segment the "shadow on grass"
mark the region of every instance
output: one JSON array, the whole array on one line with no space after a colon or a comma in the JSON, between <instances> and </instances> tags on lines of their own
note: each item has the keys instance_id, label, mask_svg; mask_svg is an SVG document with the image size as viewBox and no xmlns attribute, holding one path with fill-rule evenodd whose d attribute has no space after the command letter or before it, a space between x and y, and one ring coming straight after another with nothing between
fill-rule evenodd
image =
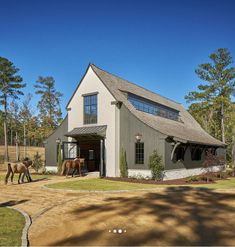
<instances>
[{"instance_id":1,"label":"shadow on grass","mask_svg":"<svg viewBox=\"0 0 235 247\"><path fill-rule=\"evenodd\" d=\"M102 204L90 205L89 204L72 211L75 217L81 222L86 222L87 218L91 223L90 230L68 238L61 241L54 242L53 245L92 245L104 237L106 245L130 246L151 245L167 245L172 246L187 245L202 246L235 245L235 237L234 233L235 225L235 194L231 193L220 193L216 192L211 189L203 190L195 190L189 187L180 190L176 188L169 187L163 192L157 192L135 193L130 196L111 196L103 199ZM106 222L107 225L112 222L118 222L117 217L123 219L122 225L127 227L127 234L107 234L107 229L96 227L102 222ZM82 228L82 224L78 227Z\"/></svg>"},{"instance_id":2,"label":"shadow on grass","mask_svg":"<svg viewBox=\"0 0 235 247\"><path fill-rule=\"evenodd\" d=\"M20 204L24 203L30 200L9 200L9 201L1 203L0 202L0 207L14 206Z\"/></svg>"}]
</instances>

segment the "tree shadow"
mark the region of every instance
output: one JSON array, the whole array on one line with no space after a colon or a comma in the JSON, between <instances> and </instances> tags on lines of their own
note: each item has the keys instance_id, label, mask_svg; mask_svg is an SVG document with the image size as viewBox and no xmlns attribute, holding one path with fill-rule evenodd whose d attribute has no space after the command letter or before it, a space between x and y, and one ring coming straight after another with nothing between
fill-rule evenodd
<instances>
[{"instance_id":1,"label":"tree shadow","mask_svg":"<svg viewBox=\"0 0 235 247\"><path fill-rule=\"evenodd\" d=\"M107 196L102 201L97 204L88 204L70 212L81 222L79 227L82 229L82 223L89 219L90 231L86 231L63 241L53 243L53 245L93 245L102 238L105 238L104 245L130 246L145 245L169 245L173 246L186 245L202 246L227 245L235 245L235 237L234 233L235 225L235 194L231 193L219 193L212 190L196 190L189 187L182 189L168 187L164 192L155 192L133 193L130 195L120 194ZM128 230L126 234L107 234L108 229L104 227L97 227L103 222L117 228L121 225ZM95 227L96 231L91 230Z\"/></svg>"},{"instance_id":2,"label":"tree shadow","mask_svg":"<svg viewBox=\"0 0 235 247\"><path fill-rule=\"evenodd\" d=\"M0 203L0 207L14 206L20 204L24 203L30 200L25 200L27 199L23 200L10 200L6 202Z\"/></svg>"}]
</instances>

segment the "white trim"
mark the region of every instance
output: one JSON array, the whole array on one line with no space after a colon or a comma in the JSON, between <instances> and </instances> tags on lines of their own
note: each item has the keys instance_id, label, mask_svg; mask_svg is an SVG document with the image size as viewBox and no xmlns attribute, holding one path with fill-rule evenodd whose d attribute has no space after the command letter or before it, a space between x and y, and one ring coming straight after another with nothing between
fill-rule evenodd
<instances>
[{"instance_id":1,"label":"white trim","mask_svg":"<svg viewBox=\"0 0 235 247\"><path fill-rule=\"evenodd\" d=\"M57 166L45 166L46 171L48 171L51 172L49 171L56 172L57 172Z\"/></svg>"},{"instance_id":2,"label":"white trim","mask_svg":"<svg viewBox=\"0 0 235 247\"><path fill-rule=\"evenodd\" d=\"M202 168L198 168L186 169L187 168L181 169L165 170L164 172L164 176L163 180L170 180L175 179L184 178L188 177L202 174L207 172L207 170L205 168L201 167ZM151 170L128 169L128 176L131 177L141 177L139 176L146 177L151 177ZM225 169L225 167L223 166L213 166L210 168L210 172L215 172Z\"/></svg>"}]
</instances>

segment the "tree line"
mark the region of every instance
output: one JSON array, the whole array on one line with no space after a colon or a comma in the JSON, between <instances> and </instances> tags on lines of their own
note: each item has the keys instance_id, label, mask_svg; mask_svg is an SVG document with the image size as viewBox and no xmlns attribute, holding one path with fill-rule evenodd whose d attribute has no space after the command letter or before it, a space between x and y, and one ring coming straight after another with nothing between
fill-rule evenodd
<instances>
[{"instance_id":1,"label":"tree line","mask_svg":"<svg viewBox=\"0 0 235 247\"><path fill-rule=\"evenodd\" d=\"M15 67L13 63L6 58L0 57L0 103L3 109L0 113L0 137L4 137L0 141L5 143L5 160L8 159L7 143L13 144L17 141L26 145L35 145L42 146L45 139L60 123L62 119L60 104L62 94L55 89L55 80L51 77L39 77L34 86L36 94L40 96L37 106L37 113L33 112L31 105L32 94L28 94L24 95L23 90L26 86L21 76L18 75L19 69ZM201 81L197 91L190 92L184 97L190 105L188 110L204 129L210 134L216 138L227 144L227 162L235 161L235 104L234 100L235 94L235 69L233 66L233 60L230 51L225 48L220 48L209 56L210 62L200 64L195 71ZM19 105L20 98L24 97Z\"/></svg>"},{"instance_id":2,"label":"tree line","mask_svg":"<svg viewBox=\"0 0 235 247\"><path fill-rule=\"evenodd\" d=\"M21 75L19 75L19 69L10 61L6 58L0 56L0 105L2 109L0 112L0 143L5 144L4 158L5 162L9 160L8 145L20 144L26 146L42 146L45 139L59 125L62 120L62 114L60 104L62 93L56 90L55 85L55 81L53 77L49 76L43 77L40 75L34 85L34 94L39 96L36 109L32 106L32 99L34 95L30 93L24 95L24 90L26 86Z\"/></svg>"}]
</instances>

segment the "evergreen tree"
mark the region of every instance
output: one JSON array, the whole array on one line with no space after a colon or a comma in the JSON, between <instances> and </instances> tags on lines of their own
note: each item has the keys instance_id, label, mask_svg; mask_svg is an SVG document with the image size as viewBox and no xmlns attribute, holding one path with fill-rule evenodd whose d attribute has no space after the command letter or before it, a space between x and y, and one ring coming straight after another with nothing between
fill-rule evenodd
<instances>
[{"instance_id":1,"label":"evergreen tree","mask_svg":"<svg viewBox=\"0 0 235 247\"><path fill-rule=\"evenodd\" d=\"M45 77L39 76L38 80L36 82L35 86L36 90L36 94L40 95L40 99L38 103L38 107L40 114L39 113L43 133L45 133L45 136L58 126L62 119L62 115L60 105L60 100L63 94L55 90L55 81L53 77Z\"/></svg>"},{"instance_id":2,"label":"evergreen tree","mask_svg":"<svg viewBox=\"0 0 235 247\"><path fill-rule=\"evenodd\" d=\"M206 63L199 65L195 72L201 80L207 82L198 86L199 91L191 92L185 97L188 102L198 102L191 106L191 110L194 112L195 108L202 109L202 114L207 113L206 119L212 115L213 119L219 119L219 124L221 140L224 142L226 141L225 136L225 120L227 112L226 112L231 104L231 96L235 94L235 68L230 66L233 63L232 58L228 49L221 48L216 51L209 56L213 63ZM215 131L217 134L218 132L216 129ZM212 112L210 115L210 110ZM204 120L207 121L207 119Z\"/></svg>"},{"instance_id":3,"label":"evergreen tree","mask_svg":"<svg viewBox=\"0 0 235 247\"><path fill-rule=\"evenodd\" d=\"M234 144L233 136L232 132L235 125L234 117L235 111L234 104L231 97L235 95L235 69L232 65L232 57L228 49L220 48L209 56L211 63L206 63L199 65L195 71L199 78L206 83L198 85L198 91L191 92L185 97L188 102L194 102L189 106L189 111L207 132L216 138L228 144L227 155L228 160L230 161L232 157L232 148Z\"/></svg>"},{"instance_id":4,"label":"evergreen tree","mask_svg":"<svg viewBox=\"0 0 235 247\"><path fill-rule=\"evenodd\" d=\"M9 161L8 148L8 140L7 129L7 125L8 115L7 117L8 102L9 98L11 98L15 100L20 98L18 97L24 93L20 90L26 86L27 85L22 83L23 80L21 76L17 75L19 69L14 66L12 62L5 58L1 57L0 58L0 104L3 105L4 113L4 136L5 148L4 157L5 161Z\"/></svg>"}]
</instances>

